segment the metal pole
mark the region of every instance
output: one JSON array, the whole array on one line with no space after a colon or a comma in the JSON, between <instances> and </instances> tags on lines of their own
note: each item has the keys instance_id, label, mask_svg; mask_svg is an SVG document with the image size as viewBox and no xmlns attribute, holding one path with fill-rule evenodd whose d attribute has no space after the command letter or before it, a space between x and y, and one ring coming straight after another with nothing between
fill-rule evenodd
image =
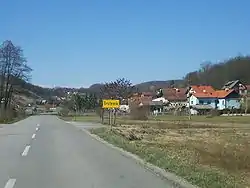
<instances>
[{"instance_id":1,"label":"metal pole","mask_svg":"<svg viewBox=\"0 0 250 188\"><path fill-rule=\"evenodd\" d=\"M247 114L248 108L248 99L247 94L245 100L246 100L245 105L245 114Z\"/></svg>"}]
</instances>

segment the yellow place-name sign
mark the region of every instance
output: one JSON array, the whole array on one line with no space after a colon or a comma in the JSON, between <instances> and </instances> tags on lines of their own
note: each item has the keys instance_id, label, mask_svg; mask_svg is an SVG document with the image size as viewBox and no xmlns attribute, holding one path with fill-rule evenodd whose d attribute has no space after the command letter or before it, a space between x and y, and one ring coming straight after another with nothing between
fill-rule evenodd
<instances>
[{"instance_id":1,"label":"yellow place-name sign","mask_svg":"<svg viewBox=\"0 0 250 188\"><path fill-rule=\"evenodd\" d=\"M112 100L108 99L110 100L103 100L103 106L101 107L106 108L119 108L120 106L120 101L118 100Z\"/></svg>"}]
</instances>

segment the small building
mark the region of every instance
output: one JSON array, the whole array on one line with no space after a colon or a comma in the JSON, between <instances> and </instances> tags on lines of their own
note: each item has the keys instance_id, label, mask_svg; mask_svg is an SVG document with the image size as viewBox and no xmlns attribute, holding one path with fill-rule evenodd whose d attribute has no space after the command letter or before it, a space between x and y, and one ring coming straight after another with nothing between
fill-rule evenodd
<instances>
[{"instance_id":1,"label":"small building","mask_svg":"<svg viewBox=\"0 0 250 188\"><path fill-rule=\"evenodd\" d=\"M218 110L231 109L240 109L241 105L241 99L239 93L237 92L233 89L229 90L220 90L216 91L218 101L217 108Z\"/></svg>"},{"instance_id":2,"label":"small building","mask_svg":"<svg viewBox=\"0 0 250 188\"><path fill-rule=\"evenodd\" d=\"M190 94L189 100L189 104L188 104L189 106L202 105L208 105L212 107L214 109L215 109L218 102L216 93L214 92L206 92L205 90L202 92L195 92Z\"/></svg>"},{"instance_id":3,"label":"small building","mask_svg":"<svg viewBox=\"0 0 250 188\"><path fill-rule=\"evenodd\" d=\"M192 92L188 92L189 98L188 102L191 108L197 105L208 105L212 107L212 109L224 110L225 109L240 109L241 104L240 99L240 94L233 89L217 90L211 90L211 88L210 87L206 87L210 89L205 89L203 86L203 90L197 89L195 86Z\"/></svg>"},{"instance_id":4,"label":"small building","mask_svg":"<svg viewBox=\"0 0 250 188\"><path fill-rule=\"evenodd\" d=\"M234 92L240 93L238 94L243 95L247 93L247 86L243 84L240 80L233 80L235 81L230 81L225 84L222 88L222 90L227 90L225 89L229 90L233 90L232 89L236 91Z\"/></svg>"},{"instance_id":5,"label":"small building","mask_svg":"<svg viewBox=\"0 0 250 188\"><path fill-rule=\"evenodd\" d=\"M185 93L186 93L186 89L184 88L164 88L166 89L162 89L163 95L163 96L169 103L169 107L172 108L185 107L187 104L187 97Z\"/></svg>"}]
</instances>

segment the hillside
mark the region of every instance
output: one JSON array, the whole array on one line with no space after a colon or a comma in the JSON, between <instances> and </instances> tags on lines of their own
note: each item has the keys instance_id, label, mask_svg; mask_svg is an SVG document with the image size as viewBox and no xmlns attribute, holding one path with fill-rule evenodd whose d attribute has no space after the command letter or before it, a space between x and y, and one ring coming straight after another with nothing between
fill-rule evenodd
<instances>
[{"instance_id":1,"label":"hillside","mask_svg":"<svg viewBox=\"0 0 250 188\"><path fill-rule=\"evenodd\" d=\"M195 84L193 85L200 84L211 85L215 88L220 88L227 82L231 80L240 80L245 84L250 84L250 56L239 56L216 64L208 63L206 63L202 64L200 70L195 71L188 74L185 76L186 83Z\"/></svg>"},{"instance_id":2,"label":"hillside","mask_svg":"<svg viewBox=\"0 0 250 188\"><path fill-rule=\"evenodd\" d=\"M151 91L160 88L164 88L172 86L179 87L184 87L188 84L204 84L211 85L216 88L222 87L227 81L231 80L235 80L239 79L246 84L250 84L250 56L239 56L241 57L236 57L217 64L210 63L206 63L201 65L201 69L187 74L184 80L178 80L156 81L149 81L134 85L142 92ZM98 83L93 85L88 88L82 88L78 89L74 88L59 88L61 87L53 88L45 88L28 83L19 80L17 84L20 91L19 92L24 94L28 96L31 96L35 98L42 98L46 99L56 95L59 96L65 96L66 92L71 91L71 92L75 91L84 92L98 93L102 85Z\"/></svg>"},{"instance_id":3,"label":"hillside","mask_svg":"<svg viewBox=\"0 0 250 188\"><path fill-rule=\"evenodd\" d=\"M137 87L139 91L144 92L150 91L161 88L165 88L170 87L174 85L176 87L184 87L184 81L182 80L168 80L166 81L151 81L145 82L135 85L135 87Z\"/></svg>"}]
</instances>

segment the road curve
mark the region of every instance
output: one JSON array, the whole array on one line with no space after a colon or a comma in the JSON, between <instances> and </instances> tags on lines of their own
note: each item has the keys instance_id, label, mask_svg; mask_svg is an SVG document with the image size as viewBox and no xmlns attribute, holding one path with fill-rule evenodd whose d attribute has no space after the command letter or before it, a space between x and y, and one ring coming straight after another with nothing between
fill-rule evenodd
<instances>
[{"instance_id":1,"label":"road curve","mask_svg":"<svg viewBox=\"0 0 250 188\"><path fill-rule=\"evenodd\" d=\"M165 188L172 187L170 183L160 178L148 171L131 159L125 157L115 150L99 142L75 127L60 120L54 116L34 116L12 125L4 125L0 130L0 188L64 188L156 188Z\"/></svg>"}]
</instances>

